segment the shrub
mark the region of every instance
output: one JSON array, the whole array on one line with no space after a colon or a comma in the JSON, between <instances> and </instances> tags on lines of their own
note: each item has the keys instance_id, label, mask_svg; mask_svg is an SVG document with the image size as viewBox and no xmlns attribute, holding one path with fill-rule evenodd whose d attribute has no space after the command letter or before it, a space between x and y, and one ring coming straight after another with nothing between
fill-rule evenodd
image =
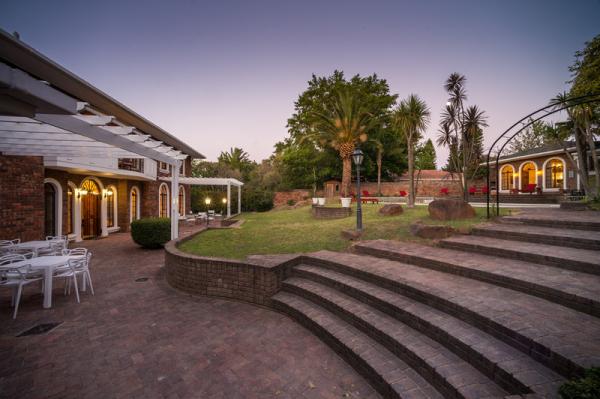
<instances>
[{"instance_id":1,"label":"shrub","mask_svg":"<svg viewBox=\"0 0 600 399\"><path fill-rule=\"evenodd\" d=\"M274 193L270 191L254 189L248 189L244 188L242 196L242 207L244 211L253 211L264 212L269 210L273 208Z\"/></svg>"},{"instance_id":2,"label":"shrub","mask_svg":"<svg viewBox=\"0 0 600 399\"><path fill-rule=\"evenodd\" d=\"M565 383L559 388L559 394L562 399L585 399L600 398L600 367L593 367L586 370L584 376L581 378L572 380Z\"/></svg>"},{"instance_id":3,"label":"shrub","mask_svg":"<svg viewBox=\"0 0 600 399\"><path fill-rule=\"evenodd\" d=\"M287 201L287 205L290 206L294 206L296 203L296 201L292 199L290 199Z\"/></svg>"},{"instance_id":4,"label":"shrub","mask_svg":"<svg viewBox=\"0 0 600 399\"><path fill-rule=\"evenodd\" d=\"M146 248L160 248L171 239L171 220L168 218L145 218L132 221L131 226L131 231L132 239L138 244Z\"/></svg>"}]
</instances>

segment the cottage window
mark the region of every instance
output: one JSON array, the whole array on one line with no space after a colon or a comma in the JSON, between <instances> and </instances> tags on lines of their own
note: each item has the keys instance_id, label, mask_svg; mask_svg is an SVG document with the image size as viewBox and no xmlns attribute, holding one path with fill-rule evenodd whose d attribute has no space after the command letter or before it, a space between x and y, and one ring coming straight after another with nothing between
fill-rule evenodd
<instances>
[{"instance_id":1,"label":"cottage window","mask_svg":"<svg viewBox=\"0 0 600 399\"><path fill-rule=\"evenodd\" d=\"M545 172L545 180L546 178L545 187L548 188L562 188L564 179L564 171L563 162L558 159L553 159L547 162Z\"/></svg>"},{"instance_id":2,"label":"cottage window","mask_svg":"<svg viewBox=\"0 0 600 399\"><path fill-rule=\"evenodd\" d=\"M514 170L512 166L508 165L505 165L501 170L501 190L512 190L514 187Z\"/></svg>"}]
</instances>

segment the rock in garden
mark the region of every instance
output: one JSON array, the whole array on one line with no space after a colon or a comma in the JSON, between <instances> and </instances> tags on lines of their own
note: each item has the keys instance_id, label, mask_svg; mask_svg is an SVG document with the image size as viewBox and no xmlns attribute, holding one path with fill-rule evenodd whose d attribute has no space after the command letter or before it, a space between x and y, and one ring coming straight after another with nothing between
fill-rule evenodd
<instances>
[{"instance_id":1,"label":"rock in garden","mask_svg":"<svg viewBox=\"0 0 600 399\"><path fill-rule=\"evenodd\" d=\"M455 231L452 227L444 225L428 225L424 224L420 221L416 221L410 225L410 231L412 235L428 239L440 239L449 237Z\"/></svg>"},{"instance_id":2,"label":"rock in garden","mask_svg":"<svg viewBox=\"0 0 600 399\"><path fill-rule=\"evenodd\" d=\"M401 205L399 204L387 204L385 205L379 209L379 213L380 215L389 216L398 215L403 213L403 209Z\"/></svg>"},{"instance_id":3,"label":"rock in garden","mask_svg":"<svg viewBox=\"0 0 600 399\"><path fill-rule=\"evenodd\" d=\"M355 230L343 230L341 233L342 237L347 240L351 240L352 241L360 239L362 232Z\"/></svg>"},{"instance_id":4,"label":"rock in garden","mask_svg":"<svg viewBox=\"0 0 600 399\"><path fill-rule=\"evenodd\" d=\"M438 220L449 220L473 218L476 214L472 206L463 200L445 199L438 199L431 202L428 207L430 218Z\"/></svg>"}]
</instances>

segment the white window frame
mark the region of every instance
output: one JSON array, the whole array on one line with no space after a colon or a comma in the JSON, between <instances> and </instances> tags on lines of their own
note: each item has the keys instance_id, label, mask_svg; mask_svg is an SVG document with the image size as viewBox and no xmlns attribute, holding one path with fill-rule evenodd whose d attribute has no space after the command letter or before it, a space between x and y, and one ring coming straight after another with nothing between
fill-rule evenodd
<instances>
[{"instance_id":1,"label":"white window frame","mask_svg":"<svg viewBox=\"0 0 600 399\"><path fill-rule=\"evenodd\" d=\"M560 188L546 188L546 167L547 163L553 160L558 160L562 162L563 168L563 189L567 190L567 180L568 178L566 164L565 160L561 157L556 156L547 159L543 164L542 169L543 173L542 190L548 192L556 192L560 191Z\"/></svg>"},{"instance_id":2,"label":"white window frame","mask_svg":"<svg viewBox=\"0 0 600 399\"><path fill-rule=\"evenodd\" d=\"M502 180L503 182L502 176L502 172L505 167L510 167L512 170L512 175L513 185L512 183L513 188L516 188L516 180L515 182L516 176L516 172L514 166L511 164L505 164L500 167L499 176L499 182L500 182L499 186L500 190L499 191L503 193L507 193L511 190L509 189L504 189L502 186Z\"/></svg>"},{"instance_id":3,"label":"white window frame","mask_svg":"<svg viewBox=\"0 0 600 399\"><path fill-rule=\"evenodd\" d=\"M162 216L161 215L161 207L162 209L161 202L161 189L163 186L166 187L167 192L166 207L166 215L165 217L169 218L170 216L170 190L169 185L164 182L160 184L158 192L158 212L158 217L164 217Z\"/></svg>"},{"instance_id":4,"label":"white window frame","mask_svg":"<svg viewBox=\"0 0 600 399\"><path fill-rule=\"evenodd\" d=\"M128 201L130 216L130 223L134 220L136 220L140 218L140 191L138 187L137 186L133 186L130 191L129 194L129 201ZM136 214L134 218L134 216L131 212L131 208L132 192L136 191Z\"/></svg>"}]
</instances>

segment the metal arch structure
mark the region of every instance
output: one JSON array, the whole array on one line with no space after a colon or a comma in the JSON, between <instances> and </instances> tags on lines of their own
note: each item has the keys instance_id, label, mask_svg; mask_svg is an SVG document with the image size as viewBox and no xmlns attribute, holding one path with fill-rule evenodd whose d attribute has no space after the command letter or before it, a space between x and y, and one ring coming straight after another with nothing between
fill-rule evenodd
<instances>
[{"instance_id":1,"label":"metal arch structure","mask_svg":"<svg viewBox=\"0 0 600 399\"><path fill-rule=\"evenodd\" d=\"M569 98L559 101L553 102L527 115L516 122L503 132L493 143L489 148L486 161L487 173L487 184L488 190L486 196L487 218L490 219L490 201L491 197L490 182L490 161L492 151L498 142L517 126L526 120L541 112L546 112L542 115L533 119L528 123L524 125L507 139L497 152L495 162L496 184L496 211L498 214L500 207L500 198L498 185L499 181L498 175L499 161L501 154L506 145L520 133L534 123L551 115L568 109L580 105L600 102L600 93L593 93L591 94ZM556 108L549 111L552 108ZM555 107L562 106L559 108Z\"/></svg>"}]
</instances>

